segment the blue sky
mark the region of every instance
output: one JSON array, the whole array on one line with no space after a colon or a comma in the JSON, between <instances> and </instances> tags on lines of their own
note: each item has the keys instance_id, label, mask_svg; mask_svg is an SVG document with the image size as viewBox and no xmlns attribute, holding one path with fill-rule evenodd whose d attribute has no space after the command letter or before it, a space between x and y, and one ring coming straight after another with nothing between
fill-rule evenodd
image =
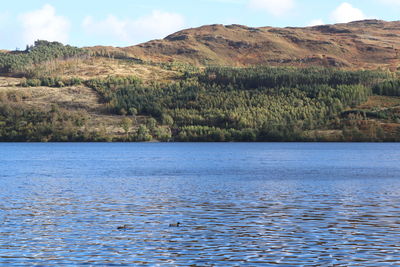
<instances>
[{"instance_id":1,"label":"blue sky","mask_svg":"<svg viewBox=\"0 0 400 267\"><path fill-rule=\"evenodd\" d=\"M191 0L114 0L110 1L92 0L31 0L17 1L3 1L0 8L0 48L9 49L21 48L37 39L55 40L78 46L109 45L118 46L127 46L154 39L162 38L169 34L181 29L200 26L207 24L242 24L250 26L306 26L320 24L328 24L370 18L374 18L386 20L400 20L400 0L349 0L345 1L335 0Z\"/></svg>"}]
</instances>

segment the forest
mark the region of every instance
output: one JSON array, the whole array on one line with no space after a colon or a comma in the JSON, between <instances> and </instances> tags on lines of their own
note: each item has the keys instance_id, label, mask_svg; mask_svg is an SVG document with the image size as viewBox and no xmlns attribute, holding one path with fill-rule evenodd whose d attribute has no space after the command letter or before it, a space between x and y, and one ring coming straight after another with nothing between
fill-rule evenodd
<instances>
[{"instance_id":1,"label":"forest","mask_svg":"<svg viewBox=\"0 0 400 267\"><path fill-rule=\"evenodd\" d=\"M167 117L173 134L173 141L311 141L317 137L306 136L308 131L334 127L345 128L339 121L344 111L353 108L366 101L376 88L387 87L385 80L392 78L389 73L365 71L347 71L328 69L303 69L266 67L248 68L232 68L210 67L199 73L185 73L180 81L164 84L143 85L139 80L131 78L113 78L90 81L86 84L99 93L111 112L122 115L134 115L139 114L149 116L165 126ZM354 115L349 112L348 116L365 115L357 111ZM384 94L386 89L381 89Z\"/></svg>"},{"instance_id":2,"label":"forest","mask_svg":"<svg viewBox=\"0 0 400 267\"><path fill-rule=\"evenodd\" d=\"M397 123L400 119L400 115L397 109L375 110L361 110L356 108L374 95L389 96L400 96L400 81L397 74L385 71L345 70L330 68L289 68L265 66L241 68L212 66L201 69L188 67L182 69L180 76L173 80L166 82L143 81L135 76L112 76L85 80L77 78L39 77L27 72L25 67L34 65L46 60L73 57L84 57L88 54L85 50L39 40L34 47L28 47L25 52L0 56L0 69L4 72L23 74L22 87L46 86L51 87L63 87L75 85L84 85L94 90L101 97L101 101L109 113L121 116L125 134L118 138L111 138L99 133L84 132L84 123L77 114L53 110L49 112L14 107L3 103L0 107L0 140L33 141L41 140L62 141L90 140L95 141L113 140L122 141L194 141L198 142L265 141L395 141L400 140L399 128L390 132L384 131L378 119ZM329 131L341 132L338 136L331 138L318 134L318 131ZM146 117L138 123L137 116Z\"/></svg>"},{"instance_id":3,"label":"forest","mask_svg":"<svg viewBox=\"0 0 400 267\"><path fill-rule=\"evenodd\" d=\"M70 141L74 142L93 141L105 141L107 140L96 132L89 131L83 128L86 118L81 113L75 112L70 112L60 109L56 106L52 106L51 111L46 111L37 109L27 108L20 104L10 103L7 101L0 101L0 141L11 142L65 142Z\"/></svg>"},{"instance_id":4,"label":"forest","mask_svg":"<svg viewBox=\"0 0 400 267\"><path fill-rule=\"evenodd\" d=\"M7 53L0 53L0 73L8 74L12 74L15 76L21 76L30 78L35 77L35 70L42 62L49 62L58 59L63 59L63 60L71 58L84 57L88 56L88 51L84 49L62 44L58 42L50 42L42 40L37 40L33 46L27 46L24 51L14 51Z\"/></svg>"}]
</instances>

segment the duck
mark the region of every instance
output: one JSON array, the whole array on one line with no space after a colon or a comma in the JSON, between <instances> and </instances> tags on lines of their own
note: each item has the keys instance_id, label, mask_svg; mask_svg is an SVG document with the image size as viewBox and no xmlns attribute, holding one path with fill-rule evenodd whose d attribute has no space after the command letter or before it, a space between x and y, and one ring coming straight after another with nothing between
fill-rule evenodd
<instances>
[{"instance_id":1,"label":"duck","mask_svg":"<svg viewBox=\"0 0 400 267\"><path fill-rule=\"evenodd\" d=\"M118 225L117 230L127 230L132 228L128 225L121 225L123 226L119 226Z\"/></svg>"},{"instance_id":2,"label":"duck","mask_svg":"<svg viewBox=\"0 0 400 267\"><path fill-rule=\"evenodd\" d=\"M175 223L169 224L169 227L179 227L181 223L179 222Z\"/></svg>"}]
</instances>

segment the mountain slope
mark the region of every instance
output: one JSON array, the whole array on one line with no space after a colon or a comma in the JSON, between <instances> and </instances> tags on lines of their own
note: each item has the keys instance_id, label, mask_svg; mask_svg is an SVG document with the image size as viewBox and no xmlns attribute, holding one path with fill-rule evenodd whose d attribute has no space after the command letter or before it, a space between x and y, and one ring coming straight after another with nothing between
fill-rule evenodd
<instances>
[{"instance_id":1,"label":"mountain slope","mask_svg":"<svg viewBox=\"0 0 400 267\"><path fill-rule=\"evenodd\" d=\"M237 25L213 25L181 31L165 38L126 48L106 47L77 48L55 42L39 41L24 51L0 51L0 141L226 141L400 141L400 67L399 53L400 23L371 20L344 24L299 28L253 28ZM333 68L297 68L295 67L326 66ZM249 68L236 68L236 66L253 66ZM287 66L282 68L268 65ZM363 71L357 69L372 69Z\"/></svg>"},{"instance_id":2,"label":"mountain slope","mask_svg":"<svg viewBox=\"0 0 400 267\"><path fill-rule=\"evenodd\" d=\"M376 20L367 20L341 24L299 28L290 27L286 28L276 28L270 27L254 28L238 25L212 25L180 31L169 36L162 40L156 40L130 47L117 49L113 48L113 51L119 50L133 57L149 61L178 61L200 65L207 65L212 64L238 66L265 64L284 66L310 66L314 65L321 66L373 69L379 67L386 67L395 70L400 64L400 21L394 22L388 22Z\"/></svg>"}]
</instances>

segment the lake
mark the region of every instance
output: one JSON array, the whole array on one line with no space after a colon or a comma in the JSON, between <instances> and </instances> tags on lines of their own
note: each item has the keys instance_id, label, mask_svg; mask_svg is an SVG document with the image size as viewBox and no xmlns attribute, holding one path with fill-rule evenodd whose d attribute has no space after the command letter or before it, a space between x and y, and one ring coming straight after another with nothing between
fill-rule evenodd
<instances>
[{"instance_id":1,"label":"lake","mask_svg":"<svg viewBox=\"0 0 400 267\"><path fill-rule=\"evenodd\" d=\"M0 265L95 265L228 266L269 266L273 265L296 266L371 266L400 265L400 144L251 143L199 144L190 143L106 144L28 144L2 143L0 149ZM181 227L168 227L177 222L181 222ZM125 229L117 229L125 224Z\"/></svg>"}]
</instances>

